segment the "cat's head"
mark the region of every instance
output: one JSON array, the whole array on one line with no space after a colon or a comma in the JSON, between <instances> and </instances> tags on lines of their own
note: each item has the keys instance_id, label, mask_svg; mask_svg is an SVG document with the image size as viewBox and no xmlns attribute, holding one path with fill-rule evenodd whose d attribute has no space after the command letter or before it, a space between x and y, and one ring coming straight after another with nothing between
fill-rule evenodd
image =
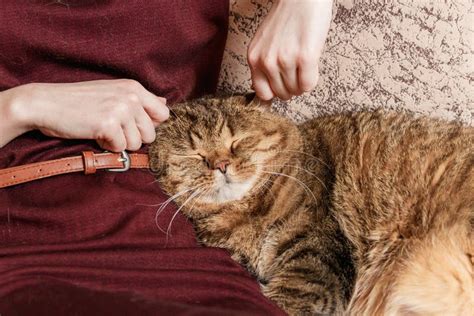
<instances>
[{"instance_id":1,"label":"cat's head","mask_svg":"<svg viewBox=\"0 0 474 316\"><path fill-rule=\"evenodd\" d=\"M192 200L191 204L212 207L219 206L224 203L242 200L258 191L264 182L288 160L292 152L301 142L298 130L293 123L271 112L257 100L250 101L248 96L235 96L226 98L205 98L181 104L172 108L170 118L156 129L157 138L150 148L150 164L164 190L171 195L182 194L175 198L180 204Z\"/></svg>"}]
</instances>

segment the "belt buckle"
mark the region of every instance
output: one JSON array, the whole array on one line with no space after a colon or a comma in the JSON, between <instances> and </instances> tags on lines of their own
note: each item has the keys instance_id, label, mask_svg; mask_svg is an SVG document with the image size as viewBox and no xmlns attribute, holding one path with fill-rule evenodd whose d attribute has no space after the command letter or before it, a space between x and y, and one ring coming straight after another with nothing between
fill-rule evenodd
<instances>
[{"instance_id":1,"label":"belt buckle","mask_svg":"<svg viewBox=\"0 0 474 316\"><path fill-rule=\"evenodd\" d=\"M121 168L112 168L106 169L107 171L114 172L124 172L129 170L131 165L131 160L129 155L125 150L121 152L121 157L117 160L123 163L123 167Z\"/></svg>"}]
</instances>

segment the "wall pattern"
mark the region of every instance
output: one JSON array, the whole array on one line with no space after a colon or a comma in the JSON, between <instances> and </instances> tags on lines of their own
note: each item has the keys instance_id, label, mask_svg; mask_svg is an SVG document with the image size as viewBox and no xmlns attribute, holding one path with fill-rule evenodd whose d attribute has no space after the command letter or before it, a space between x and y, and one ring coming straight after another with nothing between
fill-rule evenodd
<instances>
[{"instance_id":1,"label":"wall pattern","mask_svg":"<svg viewBox=\"0 0 474 316\"><path fill-rule=\"evenodd\" d=\"M333 19L323 55L320 61L320 77L316 90L286 102L276 100L272 103L275 109L296 120L301 120L324 114L363 109L387 108L399 111L407 111L452 120L458 120L474 126L474 3L470 0L378 0L336 0L333 9ZM246 60L246 49L257 27L271 6L271 0L231 0L230 25L228 40L221 72L220 90L231 92L244 92L250 90L250 74Z\"/></svg>"}]
</instances>

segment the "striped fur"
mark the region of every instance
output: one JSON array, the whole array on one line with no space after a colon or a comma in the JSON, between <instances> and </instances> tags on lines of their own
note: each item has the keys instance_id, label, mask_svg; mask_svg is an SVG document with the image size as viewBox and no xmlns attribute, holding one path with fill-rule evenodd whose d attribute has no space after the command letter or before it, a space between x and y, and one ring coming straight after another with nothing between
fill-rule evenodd
<instances>
[{"instance_id":1,"label":"striped fur","mask_svg":"<svg viewBox=\"0 0 474 316\"><path fill-rule=\"evenodd\" d=\"M297 125L262 108L255 103L248 104L242 96L222 99L205 98L176 106L172 118L157 129L157 139L150 149L151 163L163 188L175 198L182 211L193 221L200 240L206 245L225 248L259 280L263 293L292 315L337 314L370 315L446 315L450 313L461 315L474 307L473 268L474 153L474 133L472 128L422 118L416 119L407 115L376 112L368 112L319 118ZM230 162L226 174L212 168L212 162L225 158Z\"/></svg>"}]
</instances>

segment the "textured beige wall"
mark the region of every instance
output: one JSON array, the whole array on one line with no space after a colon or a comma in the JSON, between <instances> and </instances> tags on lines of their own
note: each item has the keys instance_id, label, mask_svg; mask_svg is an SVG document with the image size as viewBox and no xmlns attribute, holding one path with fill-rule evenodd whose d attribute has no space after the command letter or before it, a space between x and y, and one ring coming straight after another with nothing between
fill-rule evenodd
<instances>
[{"instance_id":1,"label":"textured beige wall","mask_svg":"<svg viewBox=\"0 0 474 316\"><path fill-rule=\"evenodd\" d=\"M274 108L298 120L324 114L364 108L372 109L381 107L414 112L437 117L460 120L474 126L474 6L472 0L404 0L380 1L340 0L334 4L333 19L324 54L320 61L320 77L317 88L313 92L286 102L274 101ZM250 89L250 75L246 61L246 48L257 27L271 6L271 0L231 0L230 31L221 74L220 90L245 92Z\"/></svg>"}]
</instances>

